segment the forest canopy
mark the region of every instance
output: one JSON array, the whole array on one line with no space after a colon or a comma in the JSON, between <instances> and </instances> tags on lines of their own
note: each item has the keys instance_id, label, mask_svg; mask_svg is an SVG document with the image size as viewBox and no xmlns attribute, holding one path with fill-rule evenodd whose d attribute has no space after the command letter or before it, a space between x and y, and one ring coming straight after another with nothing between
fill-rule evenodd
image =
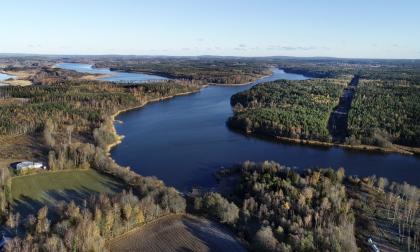
<instances>
[{"instance_id":1,"label":"forest canopy","mask_svg":"<svg viewBox=\"0 0 420 252\"><path fill-rule=\"evenodd\" d=\"M349 79L343 78L341 79L318 79L299 81L292 81L282 80L269 83L260 84L248 90L232 96L231 100L231 104L234 108L234 116L229 119L228 124L232 127L248 132L262 133L271 136L278 136L302 139L312 139L324 141L332 141L327 128L329 116L334 107L338 104L339 98Z\"/></svg>"},{"instance_id":2,"label":"forest canopy","mask_svg":"<svg viewBox=\"0 0 420 252\"><path fill-rule=\"evenodd\" d=\"M414 85L404 80L362 80L359 86L349 114L349 135L353 138L360 139L363 143L377 145L388 145L392 143L411 146L420 146L420 82Z\"/></svg>"}]
</instances>

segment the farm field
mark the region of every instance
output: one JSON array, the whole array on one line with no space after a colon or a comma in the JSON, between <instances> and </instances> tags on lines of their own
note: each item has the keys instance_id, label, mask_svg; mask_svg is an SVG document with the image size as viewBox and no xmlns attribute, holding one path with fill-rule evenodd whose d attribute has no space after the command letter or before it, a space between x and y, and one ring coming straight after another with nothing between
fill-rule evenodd
<instances>
[{"instance_id":1,"label":"farm field","mask_svg":"<svg viewBox=\"0 0 420 252\"><path fill-rule=\"evenodd\" d=\"M21 213L29 214L30 213L36 213L37 210L45 205L50 207L55 205L57 202L62 200L68 202L72 200L79 204L92 193L113 193L121 191L124 187L122 183L108 176L101 174L94 170L91 169L87 170L73 170L57 172L44 173L32 175L16 177L12 178L11 200L13 207Z\"/></svg>"},{"instance_id":2,"label":"farm field","mask_svg":"<svg viewBox=\"0 0 420 252\"><path fill-rule=\"evenodd\" d=\"M109 246L110 251L116 252L125 251L228 251L232 252L239 251L246 251L235 238L220 225L205 219L188 215L171 215L160 219L144 226L128 234L110 241Z\"/></svg>"}]
</instances>

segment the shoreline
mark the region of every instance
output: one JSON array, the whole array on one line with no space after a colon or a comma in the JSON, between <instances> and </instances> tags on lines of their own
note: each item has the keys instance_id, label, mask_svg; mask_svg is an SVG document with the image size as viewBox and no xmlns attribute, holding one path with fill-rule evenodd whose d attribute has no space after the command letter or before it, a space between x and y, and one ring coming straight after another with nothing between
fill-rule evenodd
<instances>
[{"instance_id":1,"label":"shoreline","mask_svg":"<svg viewBox=\"0 0 420 252\"><path fill-rule=\"evenodd\" d=\"M124 138L124 136L118 134L115 125L116 121L117 123L116 117L122 113L129 111L138 109L143 107L151 103L157 102L173 98L180 96L184 96L189 95L200 92L202 89L207 87L207 85L203 85L201 88L196 91L192 91L175 94L174 95L157 98L152 99L144 102L136 106L124 109L119 110L110 116L111 121L113 125L111 132L116 138L116 141L112 143L105 146L105 152L110 158L112 149L121 143Z\"/></svg>"},{"instance_id":2,"label":"shoreline","mask_svg":"<svg viewBox=\"0 0 420 252\"><path fill-rule=\"evenodd\" d=\"M14 74L13 75L11 71L0 70L0 74L10 75L12 77L9 77L14 79L19 77L18 76Z\"/></svg>"},{"instance_id":3,"label":"shoreline","mask_svg":"<svg viewBox=\"0 0 420 252\"><path fill-rule=\"evenodd\" d=\"M208 85L214 86L229 87L240 86L244 86L252 84L256 82L257 81L261 80L265 78L271 77L273 74L273 69L271 69L271 74L269 75L265 75L256 79L256 80L244 83L235 84L229 83L224 84L214 83L208 83Z\"/></svg>"},{"instance_id":4,"label":"shoreline","mask_svg":"<svg viewBox=\"0 0 420 252\"><path fill-rule=\"evenodd\" d=\"M208 85L214 86L229 87L240 86L244 86L252 84L259 80L261 80L268 77L272 76L272 74L268 75L267 75L257 78L256 80L244 83L234 84L229 83L225 84L213 83L208 83Z\"/></svg>"},{"instance_id":5,"label":"shoreline","mask_svg":"<svg viewBox=\"0 0 420 252\"><path fill-rule=\"evenodd\" d=\"M108 67L96 67L95 64L85 63L75 63L78 64L87 64L91 66L91 69L103 69L108 70L111 72L109 73L91 73L79 71L71 69L62 68L58 66L57 65L57 64L53 65L52 68L57 68L65 70L74 71L81 73L88 74L80 78L86 80L93 80L107 82L113 82L108 80L103 80L106 78L110 78L118 75L118 73L128 73L139 74L154 75L165 78L169 79L173 77L170 77L158 75L157 75L151 72L141 72L120 70L116 69L112 69ZM161 79L163 80L158 80L161 81L165 81L165 79ZM146 82L148 81L143 81Z\"/></svg>"},{"instance_id":6,"label":"shoreline","mask_svg":"<svg viewBox=\"0 0 420 252\"><path fill-rule=\"evenodd\" d=\"M0 81L0 86L29 86L33 84L30 80L28 80L30 73L23 71L10 71L0 70L0 74L4 74L10 76L9 78L5 79Z\"/></svg>"},{"instance_id":7,"label":"shoreline","mask_svg":"<svg viewBox=\"0 0 420 252\"><path fill-rule=\"evenodd\" d=\"M261 134L251 133L247 133L239 130L242 134L250 136L261 137L271 140L295 144L307 145L309 146L328 147L326 148L337 147L342 148L351 151L355 151L377 153L394 154L398 154L412 156L416 156L420 155L420 148L399 145L395 144L391 147L386 148L377 146L367 145L362 144L353 146L348 144L323 142L318 140L314 140L298 139L286 137L278 136L272 137ZM120 110L110 116L113 125L112 129L112 133L117 139L115 142L110 144L105 147L105 152L109 157L113 148L121 143L124 138L124 136L117 133L115 126L117 116L124 112L141 108L151 103L169 99L179 96L183 96L193 94L199 92L204 88L211 86L242 86L251 84L252 83L234 84L214 84L210 83L202 86L199 90L195 91L186 92L164 97L151 99L151 100L143 102L142 104L132 107ZM264 76L259 79L265 78L268 76Z\"/></svg>"},{"instance_id":8,"label":"shoreline","mask_svg":"<svg viewBox=\"0 0 420 252\"><path fill-rule=\"evenodd\" d=\"M320 77L312 76L309 74L304 73L300 73L290 72L280 67L272 67L271 69L270 67L271 74L269 75L265 75L256 79L256 80L244 83L235 84L229 83L225 84L213 83L208 83L208 85L214 86L229 87L240 86L244 86L252 84L256 82L265 78L271 77L273 74L273 70L276 69L283 70L285 74L286 73L295 74L300 74L308 78L318 78ZM271 81L266 81L269 82ZM262 83L264 83L263 81Z\"/></svg>"},{"instance_id":9,"label":"shoreline","mask_svg":"<svg viewBox=\"0 0 420 252\"><path fill-rule=\"evenodd\" d=\"M413 156L420 155L420 149L416 149L415 147L402 146L398 145L393 145L393 147L387 148L377 146L367 145L362 144L353 146L351 145L340 143L333 143L316 140L299 139L279 136L269 136L261 134L251 133L247 133L239 130L238 132L248 136L252 136L264 138L270 140L289 143L296 144L311 146L324 147L328 148L337 147L352 151L369 152L374 153L397 154Z\"/></svg>"},{"instance_id":10,"label":"shoreline","mask_svg":"<svg viewBox=\"0 0 420 252\"><path fill-rule=\"evenodd\" d=\"M80 77L80 79L84 80L88 80L107 81L105 80L100 80L103 78L108 78L117 75L116 73L109 73L105 74L97 73L81 72L76 70L63 68L62 68L57 65L61 63L57 63L50 67L53 69L55 68L69 71L73 71L78 73L85 74L85 76ZM97 68L92 64L86 63L91 66L92 69L99 69L101 68ZM83 63L75 63L78 64L85 64Z\"/></svg>"},{"instance_id":11,"label":"shoreline","mask_svg":"<svg viewBox=\"0 0 420 252\"><path fill-rule=\"evenodd\" d=\"M101 80L104 78L109 78L115 76L115 74L91 74L81 77L81 79L88 80L107 81L105 80Z\"/></svg>"}]
</instances>

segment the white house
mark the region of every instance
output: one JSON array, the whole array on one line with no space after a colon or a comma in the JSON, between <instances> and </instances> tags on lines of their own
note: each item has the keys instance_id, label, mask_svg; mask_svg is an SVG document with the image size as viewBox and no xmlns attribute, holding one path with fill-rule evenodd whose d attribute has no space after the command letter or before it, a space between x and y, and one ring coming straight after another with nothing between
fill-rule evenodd
<instances>
[{"instance_id":1,"label":"white house","mask_svg":"<svg viewBox=\"0 0 420 252\"><path fill-rule=\"evenodd\" d=\"M46 169L46 168L43 164L39 162L24 161L22 162L17 164L16 167L17 170L36 169Z\"/></svg>"}]
</instances>

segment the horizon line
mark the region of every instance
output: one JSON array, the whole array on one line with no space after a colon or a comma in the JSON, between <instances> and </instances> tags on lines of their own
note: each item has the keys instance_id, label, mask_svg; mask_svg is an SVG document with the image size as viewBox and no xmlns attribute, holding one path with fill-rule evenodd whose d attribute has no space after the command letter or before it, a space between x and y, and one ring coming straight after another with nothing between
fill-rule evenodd
<instances>
[{"instance_id":1,"label":"horizon line","mask_svg":"<svg viewBox=\"0 0 420 252\"><path fill-rule=\"evenodd\" d=\"M29 56L45 56L54 57L64 56L68 57L70 56L74 57L87 56L93 57L108 56L136 57L154 57L177 58L205 57L233 58L293 58L302 59L309 58L316 59L314 58L323 59L332 59L355 60L411 60L415 61L420 60L420 58L394 58L358 57L349 57L327 56L295 56L281 55L259 56L251 56L229 55L203 54L195 55L178 55L156 54L120 54L116 53L112 54L80 54L78 53L72 54L40 53L1 53L0 51L0 56L22 56L20 57Z\"/></svg>"}]
</instances>

